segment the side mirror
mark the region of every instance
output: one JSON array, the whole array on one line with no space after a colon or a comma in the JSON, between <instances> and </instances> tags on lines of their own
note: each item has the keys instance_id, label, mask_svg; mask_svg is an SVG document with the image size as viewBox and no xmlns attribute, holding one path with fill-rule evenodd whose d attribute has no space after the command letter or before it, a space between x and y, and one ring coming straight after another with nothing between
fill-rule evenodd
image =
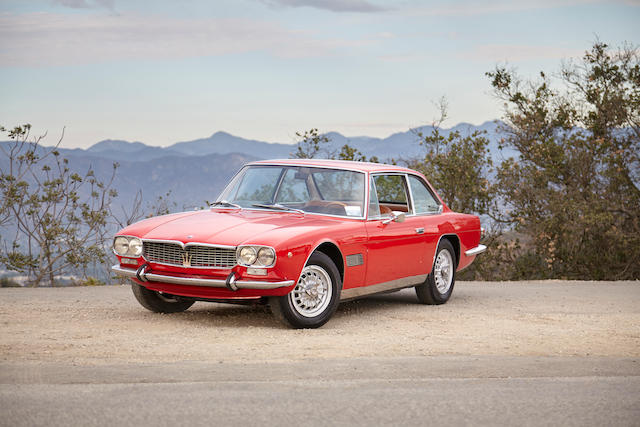
<instances>
[{"instance_id":1,"label":"side mirror","mask_svg":"<svg viewBox=\"0 0 640 427\"><path fill-rule=\"evenodd\" d=\"M396 211L392 211L389 218L386 219L382 221L382 224L388 224L392 222L396 222L400 223L404 222L406 218L406 214L404 212Z\"/></svg>"}]
</instances>

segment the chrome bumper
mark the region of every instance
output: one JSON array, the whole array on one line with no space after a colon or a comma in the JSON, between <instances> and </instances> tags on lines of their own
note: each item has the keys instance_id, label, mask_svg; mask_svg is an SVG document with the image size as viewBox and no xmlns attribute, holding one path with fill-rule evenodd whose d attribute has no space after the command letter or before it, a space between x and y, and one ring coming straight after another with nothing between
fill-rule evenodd
<instances>
[{"instance_id":1,"label":"chrome bumper","mask_svg":"<svg viewBox=\"0 0 640 427\"><path fill-rule=\"evenodd\" d=\"M146 273L143 269L142 271L123 268L118 265L114 265L110 268L116 275L129 278L136 278L144 282L154 282L174 284L185 285L228 288L232 290L243 289L273 289L290 286L296 283L292 280L274 282L239 280L235 280L235 276L230 275L226 280L220 279L209 279L169 276L161 274L151 273Z\"/></svg>"},{"instance_id":2,"label":"chrome bumper","mask_svg":"<svg viewBox=\"0 0 640 427\"><path fill-rule=\"evenodd\" d=\"M484 245L481 244L476 247L466 251L465 254L467 256L472 256L477 255L486 251L487 247Z\"/></svg>"}]
</instances>

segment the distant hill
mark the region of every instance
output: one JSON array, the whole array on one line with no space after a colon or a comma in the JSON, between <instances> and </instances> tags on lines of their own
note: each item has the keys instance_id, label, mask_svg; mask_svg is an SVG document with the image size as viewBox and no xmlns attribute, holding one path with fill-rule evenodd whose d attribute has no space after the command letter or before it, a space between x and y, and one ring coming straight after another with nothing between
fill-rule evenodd
<instances>
[{"instance_id":1,"label":"distant hill","mask_svg":"<svg viewBox=\"0 0 640 427\"><path fill-rule=\"evenodd\" d=\"M148 146L140 142L131 142L120 140L105 140L97 143L85 150L92 155L117 160L129 159L133 157L141 159L151 160L169 156L180 156L185 154L178 151L158 147Z\"/></svg>"},{"instance_id":2,"label":"distant hill","mask_svg":"<svg viewBox=\"0 0 640 427\"><path fill-rule=\"evenodd\" d=\"M250 154L262 159L273 158L287 158L291 153L295 151L295 145L291 144L271 143L241 138L225 132L217 132L207 138L199 139L191 141L179 142L168 147L167 150L171 150L186 155L205 155L215 153L221 154L236 153Z\"/></svg>"},{"instance_id":3,"label":"distant hill","mask_svg":"<svg viewBox=\"0 0 640 427\"><path fill-rule=\"evenodd\" d=\"M147 147L127 155L116 156L117 150L107 149L103 152L92 150L60 150L62 156L69 160L69 169L83 173L91 167L100 180L106 181L111 177L114 161L119 164L113 187L118 193L115 209L120 214L123 208L128 212L138 192L142 191L143 200L147 207L156 200L158 196L163 196L170 192L172 201L176 205L172 210L182 210L205 205L205 200L213 201L223 189L229 179L247 162L258 160L258 158L250 155L234 153L226 154L210 154L202 156L188 156L165 151L161 157L153 158L136 155L147 152L148 148L158 147ZM0 158L0 169L7 170L8 160L3 154ZM5 145L7 141L0 144Z\"/></svg>"},{"instance_id":4,"label":"distant hill","mask_svg":"<svg viewBox=\"0 0 640 427\"><path fill-rule=\"evenodd\" d=\"M104 180L110 176L114 160L120 164L114 187L119 193L118 204L125 208L130 206L137 192L142 191L144 200L149 204L169 192L178 209L204 205L205 200L214 200L232 176L244 163L260 159L287 158L296 150L296 144L272 143L246 139L223 132L216 132L207 138L178 142L168 147L153 147L140 142L131 142L120 140L103 140L86 149L60 149L61 154L68 159L73 170L84 171L90 166L94 168L96 175ZM433 129L430 125L394 134L384 138L362 136L348 137L334 131L326 134L331 140L327 151L337 153L343 145L348 144L356 148L368 157L377 156L381 161L407 159L423 155L424 149L418 142L417 133L429 134ZM478 126L462 123L450 129L440 129L445 136L454 130L466 135L478 130L487 132L492 155L496 160L516 154L511 151L498 149L499 136L497 128L500 122L487 122ZM3 155L0 159L0 167L6 167L6 159Z\"/></svg>"},{"instance_id":5,"label":"distant hill","mask_svg":"<svg viewBox=\"0 0 640 427\"><path fill-rule=\"evenodd\" d=\"M232 135L226 132L219 131L206 138L179 142L165 148L149 146L139 142L130 142L119 140L110 140L100 141L85 151L93 155L118 160L145 159L149 160L172 156L200 156L212 154L223 154L238 153L262 159L277 158L287 158L296 151L296 144L274 143L247 139ZM423 126L381 138L364 136L348 137L336 132L329 132L325 134L331 141L327 147L328 152L338 153L345 143L356 148L368 157L377 156L381 161L411 158L422 155L424 150L418 141L417 133L429 134L433 131L433 126ZM441 133L446 136L451 132L458 131L464 136L476 131L484 131L490 142L490 148L493 156L505 156L514 155L513 152L498 150L498 143L500 139L497 129L501 122L489 121L478 126L465 123L461 123L449 129L440 129Z\"/></svg>"}]
</instances>

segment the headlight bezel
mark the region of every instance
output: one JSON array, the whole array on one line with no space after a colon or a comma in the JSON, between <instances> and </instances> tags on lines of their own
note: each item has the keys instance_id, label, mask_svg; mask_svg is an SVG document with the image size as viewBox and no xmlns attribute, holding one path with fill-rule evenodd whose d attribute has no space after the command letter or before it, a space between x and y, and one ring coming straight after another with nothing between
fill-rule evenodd
<instances>
[{"instance_id":1,"label":"headlight bezel","mask_svg":"<svg viewBox=\"0 0 640 427\"><path fill-rule=\"evenodd\" d=\"M123 257L127 257L138 258L142 256L143 252L143 244L142 239L132 236L119 235L114 237L112 248L113 252L118 256ZM116 249L116 245L119 240L123 246L126 245L127 250L123 252ZM126 243L122 242L126 240Z\"/></svg>"},{"instance_id":2,"label":"headlight bezel","mask_svg":"<svg viewBox=\"0 0 640 427\"><path fill-rule=\"evenodd\" d=\"M267 268L272 268L276 263L277 258L275 249L272 247L264 245L241 245L237 247L236 254L236 260L237 264L244 267ZM241 255L242 251L247 248L251 248L255 256L251 263L243 262ZM268 264L260 262L260 255L259 257L261 251L268 252L272 255L272 262Z\"/></svg>"}]
</instances>

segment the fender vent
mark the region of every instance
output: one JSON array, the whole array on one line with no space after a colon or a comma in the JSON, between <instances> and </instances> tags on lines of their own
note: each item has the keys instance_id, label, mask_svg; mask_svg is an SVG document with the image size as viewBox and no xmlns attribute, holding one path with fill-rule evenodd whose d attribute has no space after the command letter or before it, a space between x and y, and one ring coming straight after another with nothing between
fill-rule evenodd
<instances>
[{"instance_id":1,"label":"fender vent","mask_svg":"<svg viewBox=\"0 0 640 427\"><path fill-rule=\"evenodd\" d=\"M356 254L348 255L346 257L347 266L350 267L361 265L363 264L363 255L360 253Z\"/></svg>"}]
</instances>

